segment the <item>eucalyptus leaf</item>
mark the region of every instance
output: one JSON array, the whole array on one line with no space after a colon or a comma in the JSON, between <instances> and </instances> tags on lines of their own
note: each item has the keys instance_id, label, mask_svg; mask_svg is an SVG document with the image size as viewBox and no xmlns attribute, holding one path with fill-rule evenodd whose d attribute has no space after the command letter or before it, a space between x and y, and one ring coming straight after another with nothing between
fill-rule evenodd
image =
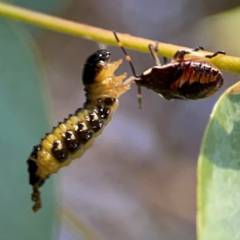
<instances>
[{"instance_id":1,"label":"eucalyptus leaf","mask_svg":"<svg viewBox=\"0 0 240 240\"><path fill-rule=\"evenodd\" d=\"M199 161L198 178L198 240L211 240L209 239L224 240L228 239L235 240L240 239L240 83L237 83L226 91L221 97L215 106L208 124L202 144Z\"/></svg>"},{"instance_id":2,"label":"eucalyptus leaf","mask_svg":"<svg viewBox=\"0 0 240 240\"><path fill-rule=\"evenodd\" d=\"M10 21L0 19L0 157L0 198L1 202L0 207L0 239L13 240L53 240L54 216L53 184L50 178L42 189L43 201L43 207L38 213L34 213L31 209L33 204L30 198L31 192L31 187L28 182L28 176L26 160L31 152L33 145L38 144L40 139L49 127L46 114L41 84L43 76L39 70L40 63L35 56L36 49L28 34L22 29L20 24Z\"/></svg>"}]
</instances>

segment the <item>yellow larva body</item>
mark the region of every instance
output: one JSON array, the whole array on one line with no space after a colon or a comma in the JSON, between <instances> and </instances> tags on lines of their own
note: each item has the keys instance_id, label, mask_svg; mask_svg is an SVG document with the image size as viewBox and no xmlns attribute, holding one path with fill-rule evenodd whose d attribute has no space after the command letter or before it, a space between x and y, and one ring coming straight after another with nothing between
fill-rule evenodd
<instances>
[{"instance_id":1,"label":"yellow larva body","mask_svg":"<svg viewBox=\"0 0 240 240\"><path fill-rule=\"evenodd\" d=\"M30 183L33 187L32 199L35 203L32 210L36 212L36 211L41 208L41 202L39 189L50 175L57 172L61 168L69 165L73 159L81 157L85 150L91 146L95 138L100 135L104 128L111 119L112 115L118 106L118 98L130 88L130 86L123 83L123 79L126 77L126 73L115 77L114 72L122 62L121 60L114 62L109 62L110 52L106 50L99 50L88 58L83 69L83 82L85 86L86 98L83 108L79 109L72 115L71 115L56 127L42 139L39 145L35 146L27 162L28 164L28 170L30 175L29 179Z\"/></svg>"}]
</instances>

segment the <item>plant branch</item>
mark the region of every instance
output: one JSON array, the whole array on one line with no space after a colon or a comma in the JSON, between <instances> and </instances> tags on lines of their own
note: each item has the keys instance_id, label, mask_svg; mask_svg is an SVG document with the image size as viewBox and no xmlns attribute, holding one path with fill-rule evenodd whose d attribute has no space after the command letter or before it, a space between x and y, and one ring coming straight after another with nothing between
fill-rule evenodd
<instances>
[{"instance_id":1,"label":"plant branch","mask_svg":"<svg viewBox=\"0 0 240 240\"><path fill-rule=\"evenodd\" d=\"M112 32L104 29L98 28L83 24L78 23L68 20L29 10L25 9L5 3L0 2L0 16L1 16L24 22L41 27L66 34L73 35L85 38L106 44L117 45L117 43ZM235 57L231 56L220 55L211 59L204 59L216 65L220 69L231 73L240 74L240 58ZM135 37L128 34L122 34L118 33L119 38L125 47L131 49L143 52L149 52L148 46L150 43L155 44L155 41L152 40ZM165 57L171 58L178 49L189 49L186 47L180 46L159 42L159 49L158 54ZM210 52L204 52L202 53L211 54Z\"/></svg>"}]
</instances>

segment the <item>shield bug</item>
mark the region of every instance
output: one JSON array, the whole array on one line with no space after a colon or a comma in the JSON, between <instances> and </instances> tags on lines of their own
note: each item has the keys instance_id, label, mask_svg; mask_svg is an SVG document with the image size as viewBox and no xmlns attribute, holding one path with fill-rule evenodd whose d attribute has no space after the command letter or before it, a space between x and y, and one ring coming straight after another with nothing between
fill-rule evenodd
<instances>
[{"instance_id":1,"label":"shield bug","mask_svg":"<svg viewBox=\"0 0 240 240\"><path fill-rule=\"evenodd\" d=\"M222 51L218 51L210 55L205 55L196 52L204 49L201 47L192 50L184 49L180 49L175 53L171 62L167 64L161 65L160 61L156 53L157 51L157 44L155 48L152 44L149 44L149 49L156 65L139 75L137 75L130 57L127 53L115 32L113 33L119 45L126 57L126 59L129 63L133 74L133 76L127 79L126 83L134 81L138 87L138 98L139 106L141 106L141 87L145 87L154 91L167 100L175 99L188 100L196 100L208 97L215 93L223 84L223 78L219 69L211 63L205 60L198 58L197 56L208 58L213 58L220 54L226 54ZM197 57L185 59L186 54L195 54Z\"/></svg>"}]
</instances>

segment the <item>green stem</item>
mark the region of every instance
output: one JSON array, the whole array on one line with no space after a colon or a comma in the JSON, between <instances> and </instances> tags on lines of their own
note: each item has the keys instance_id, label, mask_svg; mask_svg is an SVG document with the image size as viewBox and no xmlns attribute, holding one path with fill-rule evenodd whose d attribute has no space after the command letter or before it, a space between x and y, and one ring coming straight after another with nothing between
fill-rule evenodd
<instances>
[{"instance_id":1,"label":"green stem","mask_svg":"<svg viewBox=\"0 0 240 240\"><path fill-rule=\"evenodd\" d=\"M97 41L105 44L118 45L114 37L112 32L104 29L98 28L83 24L78 23L44 14L29 10L14 6L4 3L0 2L0 16L2 16L31 24L66 34L78 36ZM237 74L240 74L240 58L229 56L220 55L211 59L204 59L212 63L222 70ZM125 47L131 49L143 52L149 52L148 46L151 42L152 44L156 43L152 40L135 37L127 34L118 34L121 41ZM187 47L180 46L159 42L159 49L158 54L165 57L171 58L178 49L187 49ZM204 50L203 54L212 54L209 52L205 52Z\"/></svg>"}]
</instances>

